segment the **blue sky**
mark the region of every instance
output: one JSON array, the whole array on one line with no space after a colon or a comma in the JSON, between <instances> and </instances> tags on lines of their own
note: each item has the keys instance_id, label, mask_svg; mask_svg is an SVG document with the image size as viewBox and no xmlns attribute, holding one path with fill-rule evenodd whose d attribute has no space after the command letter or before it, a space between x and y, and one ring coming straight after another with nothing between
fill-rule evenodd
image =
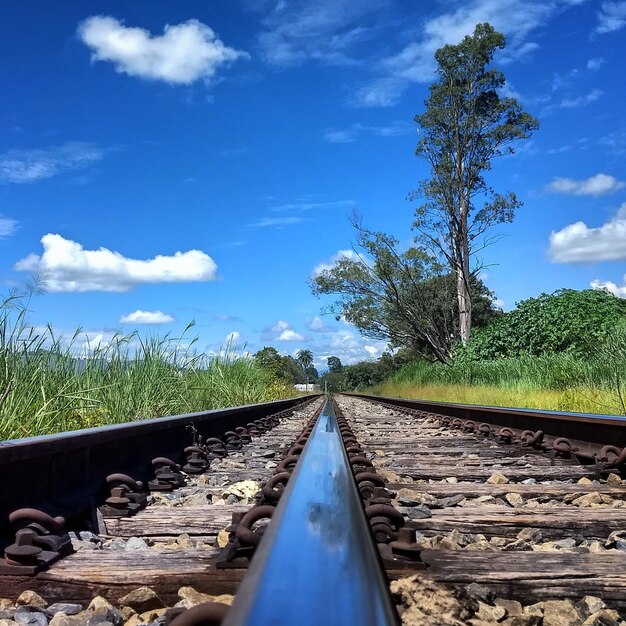
<instances>
[{"instance_id":1,"label":"blue sky","mask_svg":"<svg viewBox=\"0 0 626 626\"><path fill-rule=\"evenodd\" d=\"M433 52L444 43L456 43L479 22L489 21L507 36L507 46L495 59L507 78L506 91L541 121L540 129L511 156L496 162L488 180L497 191L515 191L524 202L513 224L501 229L506 236L482 255L489 267L484 279L507 310L521 299L560 288L605 287L626 298L626 115L626 1L566 0L480 0L456 2L389 0L215 0L168 2L161 0L55 3L42 0L4 0L0 5L1 97L0 104L0 276L5 292L36 274L46 279L41 292L32 298L30 320L68 334L81 325L91 339L106 341L116 330L175 334L195 319L200 348L214 352L230 337L253 352L269 344L288 354L306 347L314 352L318 367L331 354L347 363L380 355L384 343L361 337L352 326L319 313L325 302L311 296L307 281L316 268L351 248L352 232L346 216L356 208L369 228L382 229L410 244L413 207L405 198L429 172L414 155L417 137L413 116L421 111L433 73Z\"/></svg>"}]
</instances>

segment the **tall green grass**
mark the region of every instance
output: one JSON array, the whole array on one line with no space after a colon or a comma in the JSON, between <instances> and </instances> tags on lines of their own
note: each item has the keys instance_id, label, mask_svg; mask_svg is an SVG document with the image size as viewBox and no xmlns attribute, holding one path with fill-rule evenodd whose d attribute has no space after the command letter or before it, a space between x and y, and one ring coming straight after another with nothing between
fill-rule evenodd
<instances>
[{"instance_id":1,"label":"tall green grass","mask_svg":"<svg viewBox=\"0 0 626 626\"><path fill-rule=\"evenodd\" d=\"M27 322L27 311L20 297L10 297L0 304L0 440L58 432L75 429L264 401L292 396L296 393L290 387L272 381L271 376L251 359L237 356L229 345L220 355L199 354L194 351L195 341L189 337L190 325L180 337L167 336L143 338L136 333L116 334L106 342L101 341L89 343L80 329L70 337L57 337L50 327L36 327Z\"/></svg>"},{"instance_id":2,"label":"tall green grass","mask_svg":"<svg viewBox=\"0 0 626 626\"><path fill-rule=\"evenodd\" d=\"M426 384L489 386L518 390L547 389L559 390L577 387L591 387L611 390L615 388L616 375L621 374L620 378L626 378L626 364L601 358L578 359L563 353L543 356L530 356L464 363L453 362L447 366L418 361L406 365L395 374L391 380L399 383Z\"/></svg>"},{"instance_id":3,"label":"tall green grass","mask_svg":"<svg viewBox=\"0 0 626 626\"><path fill-rule=\"evenodd\" d=\"M603 348L585 360L565 354L503 358L496 360L464 363L456 362L446 365L418 361L405 365L388 381L371 389L373 393L444 401L584 412L619 414L626 413L624 389L626 389L626 361L623 357L622 349L609 351Z\"/></svg>"}]
</instances>

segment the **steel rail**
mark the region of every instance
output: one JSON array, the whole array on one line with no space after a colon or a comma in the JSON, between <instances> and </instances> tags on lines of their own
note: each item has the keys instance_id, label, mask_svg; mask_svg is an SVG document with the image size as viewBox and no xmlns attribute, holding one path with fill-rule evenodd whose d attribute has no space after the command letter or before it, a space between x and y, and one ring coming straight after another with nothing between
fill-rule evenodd
<instances>
[{"instance_id":1,"label":"steel rail","mask_svg":"<svg viewBox=\"0 0 626 626\"><path fill-rule=\"evenodd\" d=\"M561 438L565 437L585 447L611 444L620 447L626 446L626 416L617 416L503 407L460 404L387 397L364 394L342 394L366 400L429 413L433 413L463 420L472 420L477 427L481 422L504 428L523 430L543 431L546 436Z\"/></svg>"},{"instance_id":2,"label":"steel rail","mask_svg":"<svg viewBox=\"0 0 626 626\"><path fill-rule=\"evenodd\" d=\"M78 511L96 501L101 492L106 475L120 472L131 475L138 480L150 479L150 461L153 457L170 456L178 460L183 449L192 443L193 436L189 429L192 425L203 438L221 436L224 432L290 408L320 394L283 400L158 418L55 434L0 442L0 471L4 488L0 490L0 535L9 530L8 516L11 511L24 507L41 508L54 515Z\"/></svg>"},{"instance_id":3,"label":"steel rail","mask_svg":"<svg viewBox=\"0 0 626 626\"><path fill-rule=\"evenodd\" d=\"M392 603L378 553L373 541L332 406L327 401L292 475L225 620L223 626L344 625L378 626L397 624L398 619Z\"/></svg>"}]
</instances>

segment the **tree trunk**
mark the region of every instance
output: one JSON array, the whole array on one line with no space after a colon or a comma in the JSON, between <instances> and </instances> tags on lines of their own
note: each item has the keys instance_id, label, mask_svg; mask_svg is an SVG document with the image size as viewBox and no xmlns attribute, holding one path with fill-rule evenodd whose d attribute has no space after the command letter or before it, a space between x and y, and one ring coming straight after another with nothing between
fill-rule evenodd
<instances>
[{"instance_id":1,"label":"tree trunk","mask_svg":"<svg viewBox=\"0 0 626 626\"><path fill-rule=\"evenodd\" d=\"M460 214L460 227L457 236L457 242L456 251L457 255L456 266L457 297L459 313L459 334L462 345L465 346L469 340L471 331L471 315L472 311L471 294L469 288L470 280L469 257L469 245L467 233L467 215L466 204L464 203L461 208Z\"/></svg>"},{"instance_id":2,"label":"tree trunk","mask_svg":"<svg viewBox=\"0 0 626 626\"><path fill-rule=\"evenodd\" d=\"M457 294L459 313L459 332L462 345L466 345L470 337L471 327L471 298L467 284L463 272L457 270Z\"/></svg>"}]
</instances>

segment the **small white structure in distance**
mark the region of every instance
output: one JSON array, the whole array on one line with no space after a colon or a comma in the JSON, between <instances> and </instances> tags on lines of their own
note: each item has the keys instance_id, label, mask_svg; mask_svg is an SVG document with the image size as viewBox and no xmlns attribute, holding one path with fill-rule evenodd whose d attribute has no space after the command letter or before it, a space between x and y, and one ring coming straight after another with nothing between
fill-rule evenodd
<instances>
[{"instance_id":1,"label":"small white structure in distance","mask_svg":"<svg viewBox=\"0 0 626 626\"><path fill-rule=\"evenodd\" d=\"M304 384L294 384L293 387L297 390L303 392L317 392L321 389L320 388L318 384L309 383L308 385Z\"/></svg>"}]
</instances>

